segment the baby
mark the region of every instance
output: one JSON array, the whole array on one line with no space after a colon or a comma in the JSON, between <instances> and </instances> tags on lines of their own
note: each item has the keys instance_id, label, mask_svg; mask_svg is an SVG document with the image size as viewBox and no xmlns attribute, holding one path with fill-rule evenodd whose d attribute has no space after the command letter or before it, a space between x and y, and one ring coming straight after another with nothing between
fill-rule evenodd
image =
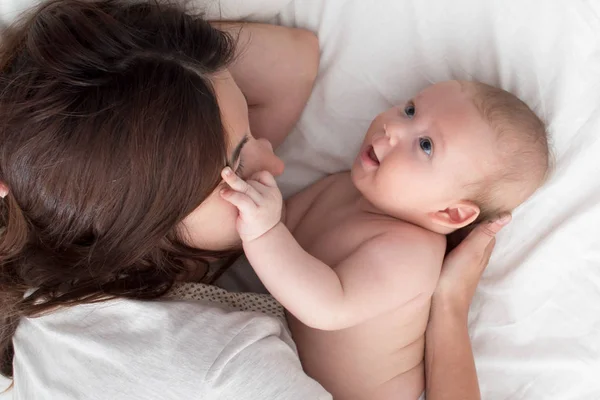
<instances>
[{"instance_id":1,"label":"baby","mask_svg":"<svg viewBox=\"0 0 600 400\"><path fill-rule=\"evenodd\" d=\"M259 173L246 182L225 168L223 177L230 187L221 194L239 209L238 228L247 257L268 290L288 310L290 327L306 372L331 392L336 400L361 399L370 400L417 399L424 390L424 335L428 319L431 297L437 282L445 252L446 235L468 225L512 210L530 196L544 181L548 168L548 148L544 125L524 103L510 93L481 83L450 81L428 87L403 106L393 108L377 116L371 124L351 171L331 175L287 200L285 224L281 221L282 197L272 176L265 172Z\"/></svg>"}]
</instances>

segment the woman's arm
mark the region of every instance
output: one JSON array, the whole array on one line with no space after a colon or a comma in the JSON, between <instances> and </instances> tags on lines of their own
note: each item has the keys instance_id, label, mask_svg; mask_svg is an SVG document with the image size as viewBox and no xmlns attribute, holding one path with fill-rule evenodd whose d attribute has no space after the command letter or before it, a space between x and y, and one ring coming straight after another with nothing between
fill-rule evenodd
<instances>
[{"instance_id":1,"label":"woman's arm","mask_svg":"<svg viewBox=\"0 0 600 400\"><path fill-rule=\"evenodd\" d=\"M276 147L281 144L299 118L310 95L317 73L319 61L319 47L317 37L310 31L265 24L245 23L213 22L216 27L230 33L237 41L237 55L229 69L234 79L246 97L249 107L250 128L255 136L268 139Z\"/></svg>"},{"instance_id":2,"label":"woman's arm","mask_svg":"<svg viewBox=\"0 0 600 400\"><path fill-rule=\"evenodd\" d=\"M480 400L480 393L477 376L467 323L467 318L463 310L454 306L451 302L433 300L429 323L426 334L426 396L428 400Z\"/></svg>"},{"instance_id":3,"label":"woman's arm","mask_svg":"<svg viewBox=\"0 0 600 400\"><path fill-rule=\"evenodd\" d=\"M428 400L480 400L480 393L472 349L468 331L468 312L473 295L482 273L488 262L495 243L495 234L510 221L510 216L487 224L483 224L474 229L464 241L445 258L438 286L433 297L430 318L426 333L426 396Z\"/></svg>"}]
</instances>

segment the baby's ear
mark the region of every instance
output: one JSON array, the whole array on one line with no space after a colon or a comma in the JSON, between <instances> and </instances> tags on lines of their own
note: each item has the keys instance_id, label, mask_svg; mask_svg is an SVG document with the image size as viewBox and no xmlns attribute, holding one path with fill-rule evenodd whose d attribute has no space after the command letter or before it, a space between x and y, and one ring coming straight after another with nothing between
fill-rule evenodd
<instances>
[{"instance_id":1,"label":"baby's ear","mask_svg":"<svg viewBox=\"0 0 600 400\"><path fill-rule=\"evenodd\" d=\"M476 220L480 213L480 209L475 203L468 201L461 201L450 206L444 210L441 210L431 214L431 219L433 223L453 231L464 227Z\"/></svg>"}]
</instances>

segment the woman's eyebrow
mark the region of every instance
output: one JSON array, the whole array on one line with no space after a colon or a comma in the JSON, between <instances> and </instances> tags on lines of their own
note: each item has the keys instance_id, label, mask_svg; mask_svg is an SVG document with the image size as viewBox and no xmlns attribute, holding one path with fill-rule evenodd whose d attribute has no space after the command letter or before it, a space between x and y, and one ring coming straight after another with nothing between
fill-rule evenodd
<instances>
[{"instance_id":1,"label":"woman's eyebrow","mask_svg":"<svg viewBox=\"0 0 600 400\"><path fill-rule=\"evenodd\" d=\"M233 167L238 160L240 156L243 146L249 141L249 137L246 135L237 145L233 151L230 159L228 163L229 168L233 168Z\"/></svg>"}]
</instances>

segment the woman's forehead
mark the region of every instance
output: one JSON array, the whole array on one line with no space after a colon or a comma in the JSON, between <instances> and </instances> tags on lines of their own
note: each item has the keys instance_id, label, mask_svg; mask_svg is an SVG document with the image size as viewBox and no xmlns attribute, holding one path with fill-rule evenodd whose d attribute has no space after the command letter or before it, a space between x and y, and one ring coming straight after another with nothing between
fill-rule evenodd
<instances>
[{"instance_id":1,"label":"woman's forehead","mask_svg":"<svg viewBox=\"0 0 600 400\"><path fill-rule=\"evenodd\" d=\"M248 110L246 100L244 96L229 72L227 70L217 73L212 79L213 85L221 113L221 117L227 137L227 141L231 146L235 146L247 133L249 124L248 119Z\"/></svg>"}]
</instances>

